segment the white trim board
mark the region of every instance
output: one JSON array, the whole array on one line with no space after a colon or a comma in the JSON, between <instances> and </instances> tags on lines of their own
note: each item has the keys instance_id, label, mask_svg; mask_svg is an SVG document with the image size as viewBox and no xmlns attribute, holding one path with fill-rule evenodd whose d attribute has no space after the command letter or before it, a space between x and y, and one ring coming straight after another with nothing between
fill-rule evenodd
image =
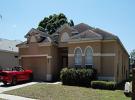
<instances>
[{"instance_id":1,"label":"white trim board","mask_svg":"<svg viewBox=\"0 0 135 100\"><path fill-rule=\"evenodd\" d=\"M75 40L70 40L68 43L68 44L81 43L94 42L113 42L117 40L96 40L84 39L73 39Z\"/></svg>"},{"instance_id":2,"label":"white trim board","mask_svg":"<svg viewBox=\"0 0 135 100\"><path fill-rule=\"evenodd\" d=\"M114 53L94 53L93 56L116 56L116 54Z\"/></svg>"},{"instance_id":3,"label":"white trim board","mask_svg":"<svg viewBox=\"0 0 135 100\"><path fill-rule=\"evenodd\" d=\"M52 56L48 56L47 54L42 54L38 55L23 55L18 58L30 57L43 57L52 58Z\"/></svg>"},{"instance_id":4,"label":"white trim board","mask_svg":"<svg viewBox=\"0 0 135 100\"><path fill-rule=\"evenodd\" d=\"M109 56L113 57L117 55L114 53L94 53L93 56ZM73 54L68 54L69 57L73 57L75 55ZM85 54L82 54L82 56L85 56Z\"/></svg>"}]
</instances>

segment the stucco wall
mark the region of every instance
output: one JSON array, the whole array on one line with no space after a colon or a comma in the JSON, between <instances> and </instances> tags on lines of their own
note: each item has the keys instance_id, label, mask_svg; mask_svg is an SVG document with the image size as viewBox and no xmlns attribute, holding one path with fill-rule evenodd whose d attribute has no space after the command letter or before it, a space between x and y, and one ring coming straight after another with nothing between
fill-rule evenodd
<instances>
[{"instance_id":1,"label":"stucco wall","mask_svg":"<svg viewBox=\"0 0 135 100\"><path fill-rule=\"evenodd\" d=\"M82 66L85 66L85 50L88 46L92 48L93 52L93 64L94 68L96 68L98 72L98 75L101 76L109 77L109 78L118 82L125 79L126 77L126 69L128 72L128 56L125 52L123 48L121 46L117 41L113 40L114 41L106 41L88 42L72 43L68 43L68 66L70 67L74 67L74 52L75 48L80 47L82 51ZM38 61L38 65L40 66L44 65L43 68L45 68L45 76L49 78L56 78L53 76L58 76L59 73L61 69L61 66L59 66L59 56L58 47L54 45L46 46L42 46L37 43L31 43L28 47L24 48L20 48L19 51L20 56L27 55L46 55L46 58L40 58L40 60L35 60L36 62ZM31 61L28 60L29 62L25 61L27 67L27 64L31 62ZM41 73L44 72L41 66ZM41 63L39 62L44 62L46 63ZM119 74L118 76L118 72L119 70ZM34 70L37 68L33 67L35 68ZM121 67L124 66L126 67Z\"/></svg>"},{"instance_id":2,"label":"stucco wall","mask_svg":"<svg viewBox=\"0 0 135 100\"><path fill-rule=\"evenodd\" d=\"M86 47L89 46L93 49L93 61L94 61L93 63L95 68L97 69L98 73L99 76L108 77L108 79L111 79L116 81L119 82L126 79L126 77L128 77L129 58L128 55L118 41L114 40L110 41L103 41L93 42L77 43L70 44L68 45L69 53L69 66L73 67L74 65L74 51L76 47L80 47L82 50L83 54L82 61L83 59L82 66L85 66L85 57L84 52Z\"/></svg>"},{"instance_id":3,"label":"stucco wall","mask_svg":"<svg viewBox=\"0 0 135 100\"><path fill-rule=\"evenodd\" d=\"M33 55L46 54L50 55L51 53L50 46L39 46L39 44L37 43L32 43L27 46L29 47L23 48L19 48L19 55Z\"/></svg>"},{"instance_id":4,"label":"stucco wall","mask_svg":"<svg viewBox=\"0 0 135 100\"><path fill-rule=\"evenodd\" d=\"M101 73L102 71L101 76L114 77L114 72L115 64L116 50L115 51L116 47L116 41L103 41L102 43L102 47L101 51L103 51L100 53L104 54L105 54L105 55L101 57Z\"/></svg>"},{"instance_id":5,"label":"stucco wall","mask_svg":"<svg viewBox=\"0 0 135 100\"><path fill-rule=\"evenodd\" d=\"M50 59L51 69L52 78L55 80L57 78L58 78L59 73L61 69L60 68L59 64L58 63L59 59L58 58L58 47L56 46L51 46L51 54L52 58Z\"/></svg>"},{"instance_id":6,"label":"stucco wall","mask_svg":"<svg viewBox=\"0 0 135 100\"><path fill-rule=\"evenodd\" d=\"M82 43L68 44L68 55L69 53L68 60L69 60L68 63L69 67L73 67L74 65L74 52L75 48L80 47L82 50L82 57L83 55L82 60L82 66L85 66L85 50L88 46L92 48L93 52L93 54L96 54L101 53L101 42L89 42L85 43ZM94 62L93 63L95 68L97 69L98 73L102 73L100 72L101 64L101 57L99 56L93 56L93 60Z\"/></svg>"},{"instance_id":7,"label":"stucco wall","mask_svg":"<svg viewBox=\"0 0 135 100\"><path fill-rule=\"evenodd\" d=\"M124 80L128 78L129 70L129 56L128 55L124 50L121 45L117 42L117 46L116 51L117 54L116 59L116 64L115 62L116 65L115 70L116 68L115 75L117 78L116 80L119 82L121 82L121 80Z\"/></svg>"},{"instance_id":8,"label":"stucco wall","mask_svg":"<svg viewBox=\"0 0 135 100\"><path fill-rule=\"evenodd\" d=\"M22 67L27 68L25 69L29 69L29 68L33 70L35 78L34 76L35 81L36 80L48 81L51 80L52 76L51 74L52 74L51 64L52 64L50 59L52 58L51 53L51 48L48 46L44 46L37 43L32 43L27 46L28 47L23 48L19 48L20 64L21 62Z\"/></svg>"},{"instance_id":9,"label":"stucco wall","mask_svg":"<svg viewBox=\"0 0 135 100\"><path fill-rule=\"evenodd\" d=\"M18 66L19 65L18 54L18 53L11 52L1 51L0 52L0 66L5 67L3 68L7 67L11 67Z\"/></svg>"},{"instance_id":10,"label":"stucco wall","mask_svg":"<svg viewBox=\"0 0 135 100\"><path fill-rule=\"evenodd\" d=\"M76 47L80 47L82 50L83 54L82 61L83 59L82 66L85 66L85 47L86 49L89 45L93 50L93 64L94 68L96 68L98 72L98 75L105 76L114 76L114 64L115 66L114 62L115 64L114 60L115 56L112 55L111 57L111 54L115 54L115 49L116 43L114 41L106 42L99 41L97 42L91 42L81 43L69 44L68 47L69 53L68 51L69 55L69 66L73 67L74 65L74 51ZM71 57L70 55L71 53Z\"/></svg>"},{"instance_id":11,"label":"stucco wall","mask_svg":"<svg viewBox=\"0 0 135 100\"><path fill-rule=\"evenodd\" d=\"M45 81L49 81L53 79L57 76L59 70L60 70L57 62L58 60L58 51L57 46L53 45L45 46L47 45L36 43L32 43L30 44L25 48L19 48L19 52L21 59L20 61L23 67L27 69L28 68L31 68L34 72L36 76L35 79L43 80ZM26 68L26 66L27 66L29 67Z\"/></svg>"}]
</instances>

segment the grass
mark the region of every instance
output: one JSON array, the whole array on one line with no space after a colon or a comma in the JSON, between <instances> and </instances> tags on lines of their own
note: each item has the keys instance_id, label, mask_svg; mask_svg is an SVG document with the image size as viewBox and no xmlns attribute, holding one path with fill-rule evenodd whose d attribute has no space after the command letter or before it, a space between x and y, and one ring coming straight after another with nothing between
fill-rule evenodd
<instances>
[{"instance_id":1,"label":"grass","mask_svg":"<svg viewBox=\"0 0 135 100\"><path fill-rule=\"evenodd\" d=\"M0 98L0 100L7 100L5 99L4 99Z\"/></svg>"},{"instance_id":2,"label":"grass","mask_svg":"<svg viewBox=\"0 0 135 100\"><path fill-rule=\"evenodd\" d=\"M131 98L125 96L123 92L124 91L118 90L113 91L107 90L103 90L88 88L84 87L72 86L68 86L57 84L58 85L54 84L49 84L40 83L33 85L18 89L10 91L5 92L6 94L19 95L17 96L29 97L34 99L47 100L130 100Z\"/></svg>"}]
</instances>

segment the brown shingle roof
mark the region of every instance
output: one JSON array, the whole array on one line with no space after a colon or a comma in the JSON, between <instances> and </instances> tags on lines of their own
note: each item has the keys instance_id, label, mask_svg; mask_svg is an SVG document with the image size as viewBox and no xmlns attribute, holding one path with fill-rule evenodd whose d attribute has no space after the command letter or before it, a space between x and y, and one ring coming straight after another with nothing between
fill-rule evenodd
<instances>
[{"instance_id":1,"label":"brown shingle roof","mask_svg":"<svg viewBox=\"0 0 135 100\"><path fill-rule=\"evenodd\" d=\"M117 36L111 33L110 33L98 28L93 29L91 30L93 31L101 35L102 35L102 36L104 40L113 39L117 39Z\"/></svg>"},{"instance_id":2,"label":"brown shingle roof","mask_svg":"<svg viewBox=\"0 0 135 100\"><path fill-rule=\"evenodd\" d=\"M71 40L76 39L82 38L82 39L86 38L85 39L87 38L91 40L101 40L103 37L99 34L96 33L89 29L77 35L71 37Z\"/></svg>"},{"instance_id":3,"label":"brown shingle roof","mask_svg":"<svg viewBox=\"0 0 135 100\"><path fill-rule=\"evenodd\" d=\"M36 34L38 34L43 37L49 36L49 34L45 32L43 32L37 29L32 28L25 36L25 38L26 38L31 35Z\"/></svg>"},{"instance_id":4,"label":"brown shingle roof","mask_svg":"<svg viewBox=\"0 0 135 100\"><path fill-rule=\"evenodd\" d=\"M80 33L85 31L89 29L91 29L93 28L88 25L83 23L81 23L79 24L74 26L73 28L75 29Z\"/></svg>"}]
</instances>

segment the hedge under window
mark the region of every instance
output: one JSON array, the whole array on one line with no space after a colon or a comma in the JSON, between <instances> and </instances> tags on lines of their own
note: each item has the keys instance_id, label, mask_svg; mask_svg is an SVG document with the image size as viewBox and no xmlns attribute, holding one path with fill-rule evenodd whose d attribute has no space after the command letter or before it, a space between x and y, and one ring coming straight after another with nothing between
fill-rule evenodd
<instances>
[{"instance_id":1,"label":"hedge under window","mask_svg":"<svg viewBox=\"0 0 135 100\"><path fill-rule=\"evenodd\" d=\"M81 65L82 63L82 55L81 48L77 48L76 50L75 48L75 54L74 59L75 57L75 65Z\"/></svg>"}]
</instances>

